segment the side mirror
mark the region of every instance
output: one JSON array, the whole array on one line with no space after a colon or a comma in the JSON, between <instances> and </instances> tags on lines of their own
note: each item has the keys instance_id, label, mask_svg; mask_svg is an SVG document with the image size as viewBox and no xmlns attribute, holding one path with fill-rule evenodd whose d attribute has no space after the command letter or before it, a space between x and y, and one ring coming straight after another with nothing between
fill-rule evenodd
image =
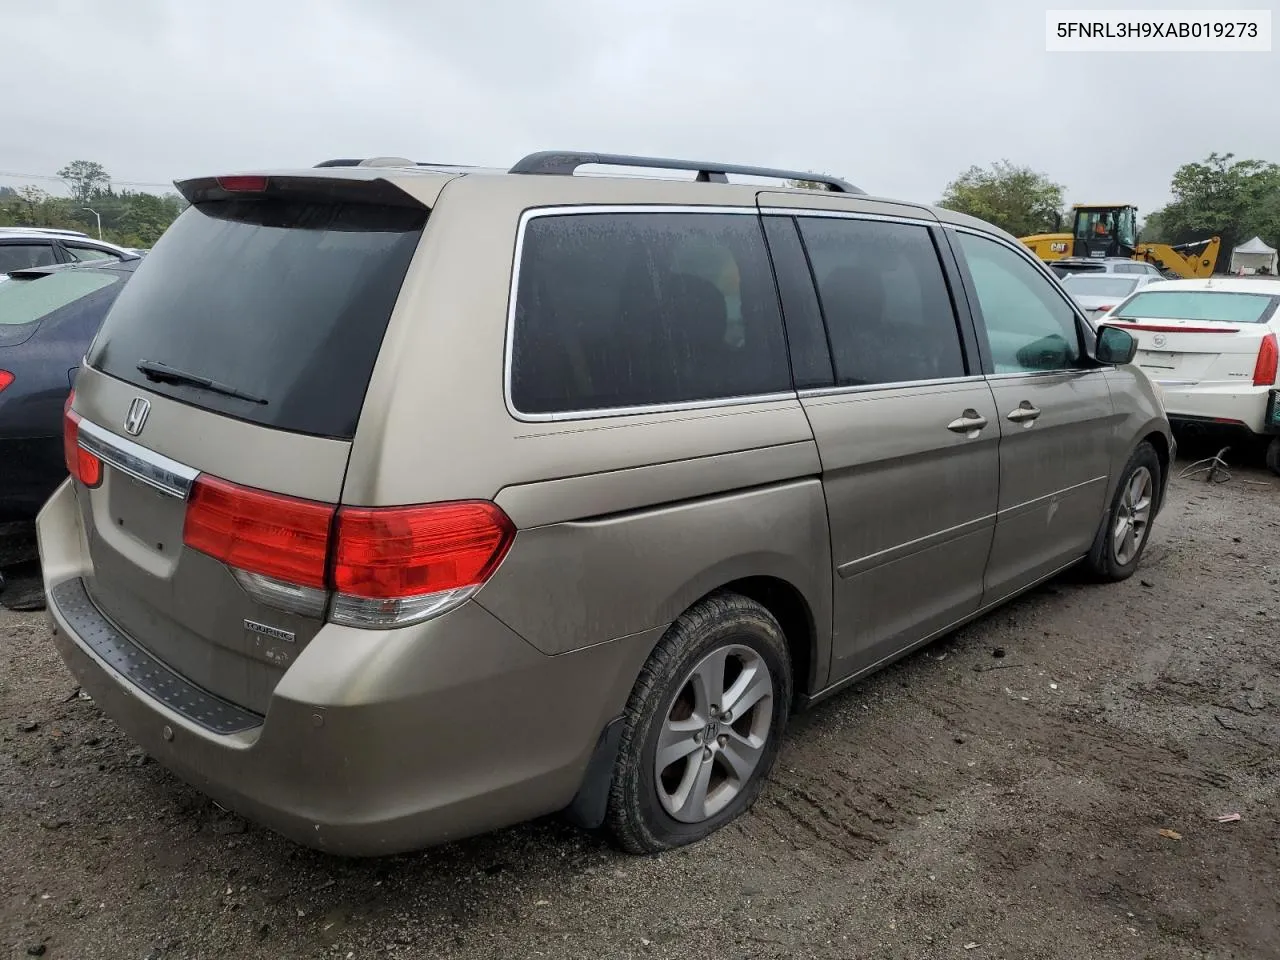
<instances>
[{"instance_id":1,"label":"side mirror","mask_svg":"<svg viewBox=\"0 0 1280 960\"><path fill-rule=\"evenodd\" d=\"M1103 326L1098 333L1096 348L1096 359L1101 363L1109 365L1124 365L1132 362L1137 352L1137 342L1131 333L1117 327Z\"/></svg>"}]
</instances>

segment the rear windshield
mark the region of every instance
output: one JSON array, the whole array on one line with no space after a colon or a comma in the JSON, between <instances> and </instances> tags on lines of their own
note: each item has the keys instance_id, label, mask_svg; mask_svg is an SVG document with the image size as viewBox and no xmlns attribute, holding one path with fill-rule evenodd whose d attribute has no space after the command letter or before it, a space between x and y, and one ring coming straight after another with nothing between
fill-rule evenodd
<instances>
[{"instance_id":1,"label":"rear windshield","mask_svg":"<svg viewBox=\"0 0 1280 960\"><path fill-rule=\"evenodd\" d=\"M142 263L108 315L88 357L89 364L104 373L196 406L273 428L340 439L352 438L386 326L425 223L426 210L365 205L239 199L199 204L182 213ZM215 384L216 390L180 381L189 377Z\"/></svg>"},{"instance_id":2,"label":"rear windshield","mask_svg":"<svg viewBox=\"0 0 1280 960\"><path fill-rule=\"evenodd\" d=\"M1136 278L1102 274L1098 275L1074 274L1063 279L1063 285L1072 294L1076 296L1105 297L1121 298L1132 292L1137 282Z\"/></svg>"},{"instance_id":3,"label":"rear windshield","mask_svg":"<svg viewBox=\"0 0 1280 960\"><path fill-rule=\"evenodd\" d=\"M0 325L20 325L34 322L62 307L120 281L120 274L99 270L73 270L53 273L35 278L14 278L0 285Z\"/></svg>"},{"instance_id":4,"label":"rear windshield","mask_svg":"<svg viewBox=\"0 0 1280 960\"><path fill-rule=\"evenodd\" d=\"M1174 290L1160 291L1152 290L1139 292L1116 311L1113 317L1132 319L1180 319L1202 321L1219 321L1237 323L1261 323L1266 321L1274 310L1276 299L1268 295L1222 291L1198 290Z\"/></svg>"}]
</instances>

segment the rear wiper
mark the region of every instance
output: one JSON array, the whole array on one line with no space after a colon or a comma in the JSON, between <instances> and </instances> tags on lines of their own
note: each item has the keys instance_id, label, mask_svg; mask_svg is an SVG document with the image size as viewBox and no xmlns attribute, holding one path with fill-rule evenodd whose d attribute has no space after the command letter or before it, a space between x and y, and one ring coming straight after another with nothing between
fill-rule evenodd
<instances>
[{"instance_id":1,"label":"rear wiper","mask_svg":"<svg viewBox=\"0 0 1280 960\"><path fill-rule=\"evenodd\" d=\"M173 368L159 362L143 359L135 367L150 380L154 382L190 385L230 397L266 406L268 401L214 380Z\"/></svg>"}]
</instances>

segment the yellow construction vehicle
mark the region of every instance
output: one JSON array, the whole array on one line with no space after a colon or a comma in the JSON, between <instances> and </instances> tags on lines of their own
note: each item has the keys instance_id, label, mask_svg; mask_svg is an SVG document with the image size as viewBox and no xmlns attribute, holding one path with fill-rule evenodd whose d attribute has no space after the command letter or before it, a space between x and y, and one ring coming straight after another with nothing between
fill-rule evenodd
<instances>
[{"instance_id":1,"label":"yellow construction vehicle","mask_svg":"<svg viewBox=\"0 0 1280 960\"><path fill-rule=\"evenodd\" d=\"M1184 278L1211 277L1219 252L1221 239L1216 236L1204 241L1177 245L1140 242L1137 229L1137 208L1131 205L1077 204L1072 207L1072 232L1033 235L1020 239L1041 259L1050 262L1066 258L1088 259L1119 257L1149 262L1166 274Z\"/></svg>"}]
</instances>

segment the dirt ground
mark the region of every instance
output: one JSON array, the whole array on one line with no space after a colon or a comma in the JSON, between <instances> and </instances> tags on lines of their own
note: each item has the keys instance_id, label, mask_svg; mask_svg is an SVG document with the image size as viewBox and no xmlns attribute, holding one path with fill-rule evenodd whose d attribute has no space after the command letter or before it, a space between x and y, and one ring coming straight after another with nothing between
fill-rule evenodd
<instances>
[{"instance_id":1,"label":"dirt ground","mask_svg":"<svg viewBox=\"0 0 1280 960\"><path fill-rule=\"evenodd\" d=\"M418 855L375 861L343 861L306 851L219 810L134 749L75 687L49 642L43 614L0 611L0 952L54 958L588 958L1037 958L1280 958L1280 597L1280 481L1260 471L1234 468L1229 483L1177 479L1139 575L1121 585L1098 588L1060 579L796 719L771 782L753 812L702 845L653 858L629 858L553 819Z\"/></svg>"}]
</instances>

